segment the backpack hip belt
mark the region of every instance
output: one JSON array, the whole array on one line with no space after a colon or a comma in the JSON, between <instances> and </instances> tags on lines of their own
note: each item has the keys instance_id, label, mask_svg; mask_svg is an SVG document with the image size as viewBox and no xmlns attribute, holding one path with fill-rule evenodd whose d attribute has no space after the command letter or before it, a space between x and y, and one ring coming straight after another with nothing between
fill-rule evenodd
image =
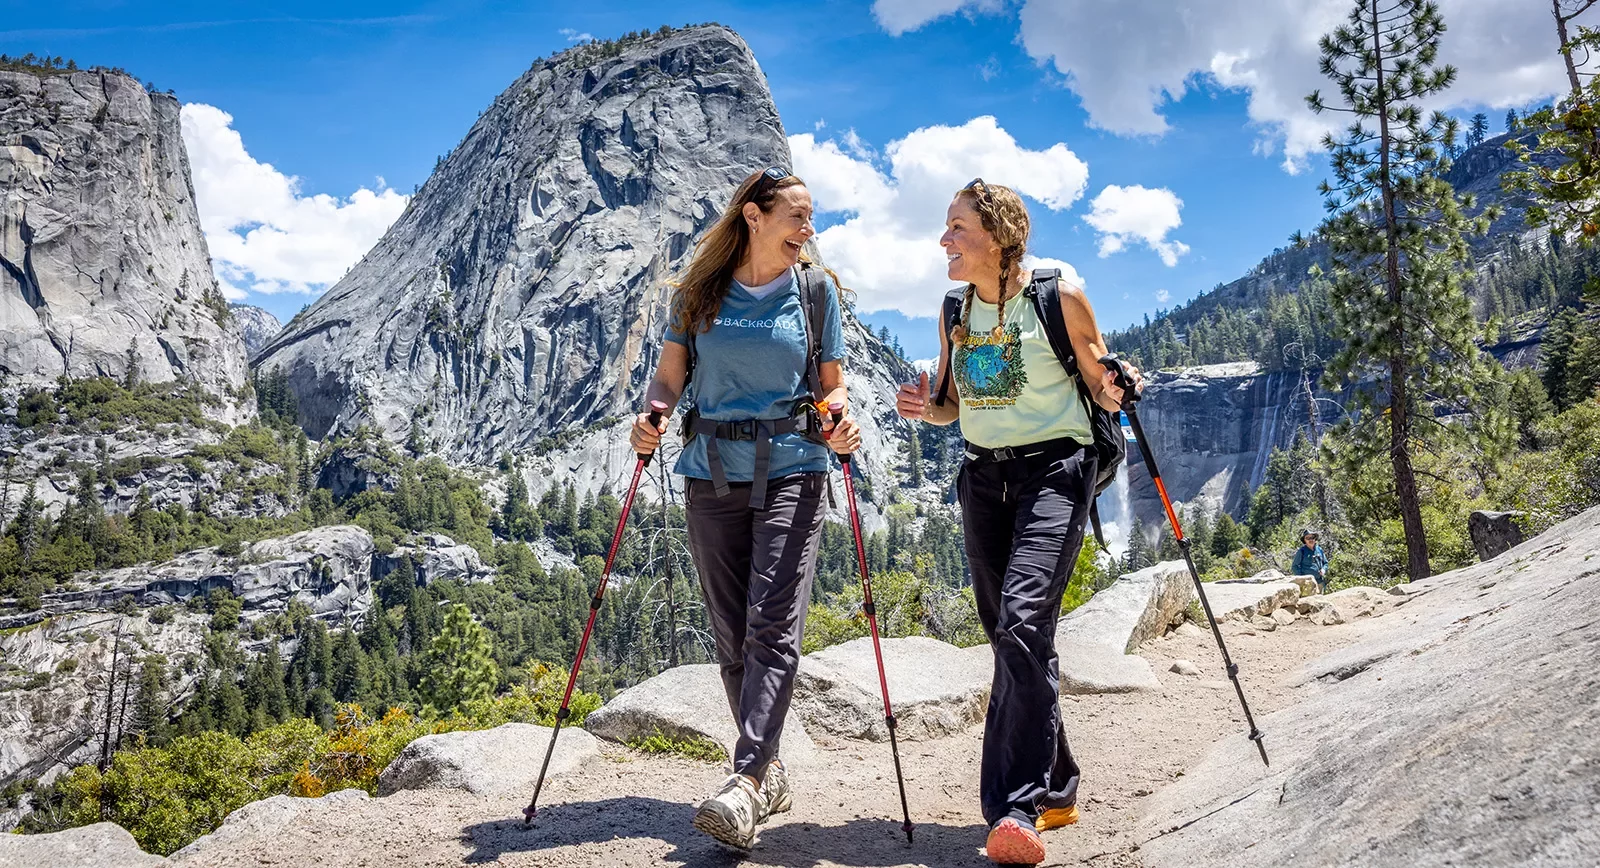
<instances>
[{"instance_id":1,"label":"backpack hip belt","mask_svg":"<svg viewBox=\"0 0 1600 868\"><path fill-rule=\"evenodd\" d=\"M755 452L750 505L756 509L764 508L771 455L771 441L774 436L797 432L810 436L818 434L814 408L802 410L794 416L778 419L711 420L700 416L696 409L692 408L684 418L683 429L686 441L696 435L707 437L707 457L717 497L726 497L731 490L720 455L718 441L755 442Z\"/></svg>"}]
</instances>

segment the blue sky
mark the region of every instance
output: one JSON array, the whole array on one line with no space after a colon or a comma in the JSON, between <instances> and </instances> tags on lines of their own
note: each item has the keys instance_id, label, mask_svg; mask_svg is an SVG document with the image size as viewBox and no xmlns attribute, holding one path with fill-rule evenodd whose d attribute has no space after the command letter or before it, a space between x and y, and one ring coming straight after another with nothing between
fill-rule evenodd
<instances>
[{"instance_id":1,"label":"blue sky","mask_svg":"<svg viewBox=\"0 0 1600 868\"><path fill-rule=\"evenodd\" d=\"M922 129L921 140L957 142L987 116L1020 153L1048 152L1058 143L1088 170L1074 193L1072 176L1054 187L1058 210L1033 201L1035 254L1070 264L1084 280L1105 330L1120 327L1241 275L1295 230L1312 227L1323 212L1314 188L1325 169L1312 144L1320 127L1299 108L1299 97L1316 85L1314 36L1347 8L1340 0L1196 0L1178 17L1167 0L1131 0L1097 10L1070 0L819 0L811 3L731 2L646 2L508 2L146 3L104 1L6 5L0 52L64 55L86 64L117 66L214 112L185 111L191 146L198 186L217 203L228 190L239 207L201 204L215 258L238 262L224 277L233 291L287 319L358 255L488 103L538 57L562 50L584 33L605 39L635 29L718 20L742 33L762 65L788 132L848 156L850 171L874 173L908 200L918 179L897 174L888 147ZM1507 107L1538 101L1560 84L1546 9L1516 10L1492 0L1446 0L1446 57L1463 66L1462 82L1445 107L1465 113L1484 107L1498 132ZM913 357L927 355L933 327L906 314L932 314L946 285L941 278L892 291L881 276L862 286L864 306L890 306L866 319L892 325ZM1138 201L1103 204L1124 229L1122 248L1103 256L1106 234L1085 220L1106 188L1140 188ZM844 263L861 272L900 268L843 250ZM826 227L875 210L870 203L822 215ZM247 232L281 221L274 245L248 244ZM936 240L937 213L929 238L921 221L900 229L912 239ZM1180 203L1181 209L1162 217L1145 207Z\"/></svg>"}]
</instances>

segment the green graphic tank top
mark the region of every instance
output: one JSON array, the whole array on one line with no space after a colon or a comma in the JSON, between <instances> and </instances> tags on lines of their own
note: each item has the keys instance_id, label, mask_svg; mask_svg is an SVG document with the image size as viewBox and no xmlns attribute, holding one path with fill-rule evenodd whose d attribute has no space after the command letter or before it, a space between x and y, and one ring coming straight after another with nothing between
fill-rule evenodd
<instances>
[{"instance_id":1,"label":"green graphic tank top","mask_svg":"<svg viewBox=\"0 0 1600 868\"><path fill-rule=\"evenodd\" d=\"M953 348L952 379L961 402L960 423L965 439L984 448L1014 447L1066 437L1088 445L1093 439L1090 420L1079 396L1076 381L1066 373L1054 353L1031 300L1020 294L1006 301L1004 326L997 339L993 333L998 314L997 306L974 297L965 340Z\"/></svg>"}]
</instances>

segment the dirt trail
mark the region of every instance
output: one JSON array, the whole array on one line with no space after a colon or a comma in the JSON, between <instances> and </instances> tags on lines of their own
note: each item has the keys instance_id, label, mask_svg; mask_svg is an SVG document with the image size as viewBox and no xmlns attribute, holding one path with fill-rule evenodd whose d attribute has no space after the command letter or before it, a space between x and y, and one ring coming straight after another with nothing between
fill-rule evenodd
<instances>
[{"instance_id":1,"label":"dirt trail","mask_svg":"<svg viewBox=\"0 0 1600 868\"><path fill-rule=\"evenodd\" d=\"M692 806L720 783L725 771L718 765L641 754L612 744L583 772L548 783L537 822L530 830L519 821L526 794L481 797L458 792L407 792L380 799L319 806L243 847L174 862L187 868L250 866L437 866L491 864L511 866L749 866L753 868L909 868L913 866L986 866L976 786L981 725L952 738L901 744L915 836L914 847L903 841L888 745L862 742L821 742L818 763L792 769L796 807L765 827L755 851L742 860L691 828ZM1216 739L1245 737L1243 720L1209 633L1182 632L1151 642L1139 652L1154 665L1166 689L1162 693L1067 697L1062 702L1070 738L1083 770L1080 825L1046 833L1049 865L1140 866L1133 823L1147 795L1182 774ZM1287 687L1284 683L1302 664L1356 638L1358 626L1318 627L1304 620L1261 634L1234 623L1223 628L1258 718L1321 686ZM1194 661L1205 674L1191 678L1166 671L1174 658ZM1267 732L1268 747L1304 734Z\"/></svg>"}]
</instances>

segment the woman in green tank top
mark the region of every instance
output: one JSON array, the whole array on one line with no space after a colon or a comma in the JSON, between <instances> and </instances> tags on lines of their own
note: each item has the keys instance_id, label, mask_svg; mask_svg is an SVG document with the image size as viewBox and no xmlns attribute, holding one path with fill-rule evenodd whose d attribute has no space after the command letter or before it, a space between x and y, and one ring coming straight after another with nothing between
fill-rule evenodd
<instances>
[{"instance_id":1,"label":"woman in green tank top","mask_svg":"<svg viewBox=\"0 0 1600 868\"><path fill-rule=\"evenodd\" d=\"M932 403L927 375L900 387L896 408L902 417L944 426L959 420L968 446L958 481L965 545L980 617L994 653L993 685L986 717L979 795L989 830L986 854L997 863L1037 864L1046 857L1039 831L1076 823L1079 770L1069 749L1060 713L1054 633L1061 600L1083 540L1097 464L1089 415L1078 393L1080 381L1091 391L1090 399L1108 410L1118 410L1124 392L1096 361L1108 352L1082 288L1059 282L1061 307L1082 380L1062 368L1031 302L1019 297L1027 284L1021 264L1029 231L1028 212L1016 192L978 179L959 192L950 206L943 238L950 279L966 283L959 323L948 335L940 318L940 377L947 370L958 402Z\"/></svg>"}]
</instances>

